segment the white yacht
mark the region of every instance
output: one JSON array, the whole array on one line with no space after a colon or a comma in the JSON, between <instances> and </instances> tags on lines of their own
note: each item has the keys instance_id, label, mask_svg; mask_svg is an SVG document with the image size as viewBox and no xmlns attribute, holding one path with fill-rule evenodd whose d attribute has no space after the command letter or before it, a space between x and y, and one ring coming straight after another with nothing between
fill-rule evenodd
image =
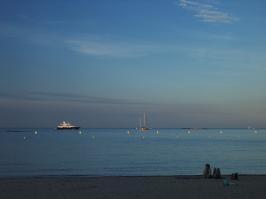
<instances>
[{"instance_id":1,"label":"white yacht","mask_svg":"<svg viewBox=\"0 0 266 199\"><path fill-rule=\"evenodd\" d=\"M66 122L64 121L60 123L57 127L58 130L69 129L79 129L80 127L72 125L70 122Z\"/></svg>"}]
</instances>

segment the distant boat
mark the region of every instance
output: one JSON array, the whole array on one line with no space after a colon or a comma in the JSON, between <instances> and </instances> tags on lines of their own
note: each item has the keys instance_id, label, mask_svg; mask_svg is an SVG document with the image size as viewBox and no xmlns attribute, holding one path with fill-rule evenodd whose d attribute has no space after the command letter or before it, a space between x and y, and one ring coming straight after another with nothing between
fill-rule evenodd
<instances>
[{"instance_id":1,"label":"distant boat","mask_svg":"<svg viewBox=\"0 0 266 199\"><path fill-rule=\"evenodd\" d=\"M70 122L66 122L64 121L60 123L57 127L58 130L71 129L80 129L80 127L72 125Z\"/></svg>"},{"instance_id":2,"label":"distant boat","mask_svg":"<svg viewBox=\"0 0 266 199\"><path fill-rule=\"evenodd\" d=\"M140 131L147 131L151 129L147 126L146 118L146 114L144 111L143 118L143 126L142 124L142 120L140 117L140 125L138 129Z\"/></svg>"}]
</instances>

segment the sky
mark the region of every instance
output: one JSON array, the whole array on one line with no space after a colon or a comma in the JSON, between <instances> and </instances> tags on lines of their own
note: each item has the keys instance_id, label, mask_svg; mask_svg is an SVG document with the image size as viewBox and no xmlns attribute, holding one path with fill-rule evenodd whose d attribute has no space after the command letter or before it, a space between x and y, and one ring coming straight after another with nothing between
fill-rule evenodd
<instances>
[{"instance_id":1,"label":"sky","mask_svg":"<svg viewBox=\"0 0 266 199\"><path fill-rule=\"evenodd\" d=\"M146 111L149 125L154 128L202 127L219 128L256 127L254 128L266 127L266 11L266 2L261 0L243 0L239 1L223 0L158 0L154 1L142 0L74 0L42 0L1 0L0 5L0 127L54 127L62 120L70 121L82 127L101 128L122 128L137 127L139 119Z\"/></svg>"}]
</instances>

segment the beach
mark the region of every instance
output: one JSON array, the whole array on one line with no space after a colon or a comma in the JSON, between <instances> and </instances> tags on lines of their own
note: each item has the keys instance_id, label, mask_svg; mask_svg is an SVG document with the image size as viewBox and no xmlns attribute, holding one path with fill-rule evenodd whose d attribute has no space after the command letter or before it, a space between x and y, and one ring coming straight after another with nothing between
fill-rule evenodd
<instances>
[{"instance_id":1,"label":"beach","mask_svg":"<svg viewBox=\"0 0 266 199\"><path fill-rule=\"evenodd\" d=\"M205 179L201 176L151 176L117 177L96 177L74 176L31 177L9 178L0 178L0 199L7 199L67 199L104 198L119 199L148 198L152 199L163 198L201 199L211 199L215 198L220 199L237 198L246 199L251 198L253 199L266 197L266 175L240 175L238 181L234 180L230 180L230 176L223 176L223 178L227 178L229 182L229 186L224 186L223 181L225 179Z\"/></svg>"}]
</instances>

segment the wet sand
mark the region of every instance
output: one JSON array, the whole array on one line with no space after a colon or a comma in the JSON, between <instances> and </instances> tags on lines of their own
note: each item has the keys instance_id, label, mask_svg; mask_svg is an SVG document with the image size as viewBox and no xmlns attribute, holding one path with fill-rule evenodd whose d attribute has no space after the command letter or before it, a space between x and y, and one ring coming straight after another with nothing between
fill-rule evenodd
<instances>
[{"instance_id":1,"label":"wet sand","mask_svg":"<svg viewBox=\"0 0 266 199\"><path fill-rule=\"evenodd\" d=\"M231 183L228 187L223 185L223 179L204 179L200 176L165 176L143 177L82 177L78 176L66 177L39 177L17 178L0 178L0 198L3 199L74 199L97 199L101 198L122 199L131 199L136 198L140 199L144 198L149 199L175 199L179 198L186 199L227 199L231 198L238 199L260 199L266 197L266 175L241 175L237 181L228 180Z\"/></svg>"}]
</instances>

